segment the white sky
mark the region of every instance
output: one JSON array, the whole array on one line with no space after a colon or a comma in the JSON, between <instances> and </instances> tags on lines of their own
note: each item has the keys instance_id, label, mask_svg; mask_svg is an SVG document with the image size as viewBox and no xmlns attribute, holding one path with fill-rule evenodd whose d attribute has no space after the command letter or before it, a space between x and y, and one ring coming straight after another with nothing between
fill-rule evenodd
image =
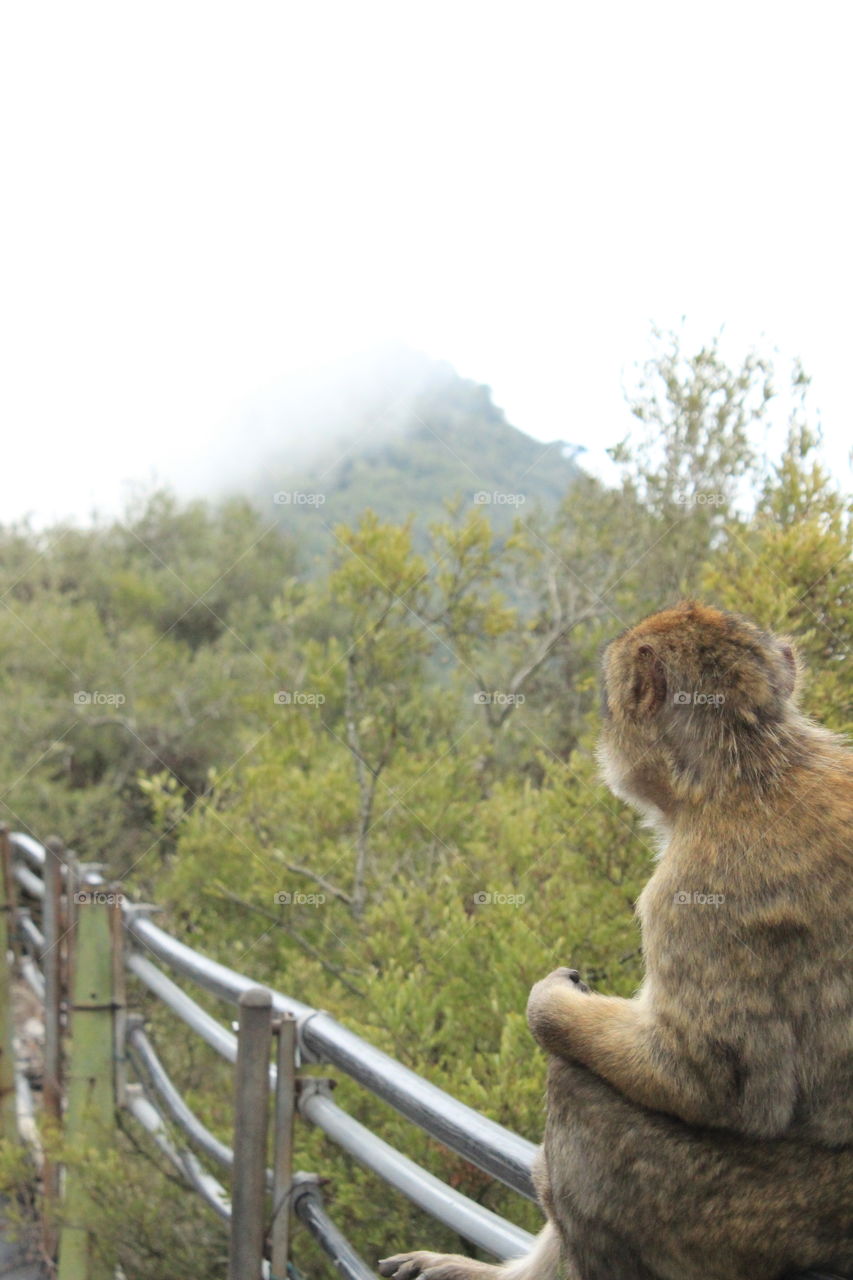
<instances>
[{"instance_id":1,"label":"white sky","mask_svg":"<svg viewBox=\"0 0 853 1280\"><path fill-rule=\"evenodd\" d=\"M698 342L724 325L733 351L761 340L803 360L812 374L830 456L840 470L851 439L850 379L853 213L850 56L853 10L843 3L529 3L203 3L27 3L3 5L0 26L4 256L0 521L32 509L40 519L118 505L126 478L179 475L258 390L290 371L392 338L451 361L462 374L489 383L512 423L544 439L562 437L597 449L624 434L621 370L647 354L650 321L672 325L684 314Z\"/></svg>"}]
</instances>

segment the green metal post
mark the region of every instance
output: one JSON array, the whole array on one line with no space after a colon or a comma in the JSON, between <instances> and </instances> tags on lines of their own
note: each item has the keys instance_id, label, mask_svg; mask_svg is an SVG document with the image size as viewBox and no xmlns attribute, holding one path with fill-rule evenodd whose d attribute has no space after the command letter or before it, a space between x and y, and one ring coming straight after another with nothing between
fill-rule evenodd
<instances>
[{"instance_id":1,"label":"green metal post","mask_svg":"<svg viewBox=\"0 0 853 1280\"><path fill-rule=\"evenodd\" d=\"M105 888L79 890L77 894L78 920L71 1004L65 1140L71 1159L66 1171L59 1248L58 1280L113 1280L114 1266L107 1241L96 1239L95 1228L97 1207L77 1164L88 1151L99 1152L113 1144L115 1124L114 1063L114 971L113 948L116 932L112 917L117 913L119 894Z\"/></svg>"},{"instance_id":2,"label":"green metal post","mask_svg":"<svg viewBox=\"0 0 853 1280\"><path fill-rule=\"evenodd\" d=\"M13 927L14 900L11 873L11 854L8 830L4 825L0 831L2 870L0 877L0 1138L12 1141L17 1139L16 1099L14 1066L12 985L13 973L10 950Z\"/></svg>"}]
</instances>

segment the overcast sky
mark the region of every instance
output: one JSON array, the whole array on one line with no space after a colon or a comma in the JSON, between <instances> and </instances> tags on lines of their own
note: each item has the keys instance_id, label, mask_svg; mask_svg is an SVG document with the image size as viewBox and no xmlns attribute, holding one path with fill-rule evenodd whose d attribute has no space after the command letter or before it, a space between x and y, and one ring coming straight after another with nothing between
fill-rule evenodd
<instances>
[{"instance_id":1,"label":"overcast sky","mask_svg":"<svg viewBox=\"0 0 853 1280\"><path fill-rule=\"evenodd\" d=\"M851 438L850 357L852 347L851 7L840 3L479 3L161 3L41 3L3 5L0 36L4 250L1 521L31 509L40 519L118 505L126 478L191 474L194 459L260 389L286 374L385 340L401 340L488 384L512 423L543 439L565 438L598 451L624 434L621 371L647 354L650 321L672 326L684 314L697 343L724 325L732 353L755 341L801 357L813 377L830 456L841 470Z\"/></svg>"}]
</instances>

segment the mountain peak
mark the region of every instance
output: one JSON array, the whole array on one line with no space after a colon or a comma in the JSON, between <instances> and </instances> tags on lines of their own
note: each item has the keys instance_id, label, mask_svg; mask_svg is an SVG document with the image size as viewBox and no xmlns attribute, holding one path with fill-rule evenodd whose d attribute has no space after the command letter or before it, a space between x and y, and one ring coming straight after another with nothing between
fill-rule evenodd
<instances>
[{"instance_id":1,"label":"mountain peak","mask_svg":"<svg viewBox=\"0 0 853 1280\"><path fill-rule=\"evenodd\" d=\"M353 523L368 506L385 520L402 521L413 515L420 536L431 522L443 517L448 499L485 507L496 528L508 529L513 516L537 505L555 506L577 474L572 447L559 440L545 445L511 425L492 399L490 387L460 376L452 365L398 343L387 343L337 361L321 370L293 375L264 390L242 416L238 443L222 473L231 477L227 489L247 493L260 507L276 513L283 528L293 532L314 552L330 538L329 529L338 523Z\"/></svg>"}]
</instances>

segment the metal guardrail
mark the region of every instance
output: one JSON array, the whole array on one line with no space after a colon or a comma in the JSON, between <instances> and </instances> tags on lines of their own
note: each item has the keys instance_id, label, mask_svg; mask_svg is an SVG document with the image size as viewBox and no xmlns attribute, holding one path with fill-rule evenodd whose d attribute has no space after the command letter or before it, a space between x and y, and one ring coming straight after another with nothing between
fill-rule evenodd
<instances>
[{"instance_id":1,"label":"metal guardrail","mask_svg":"<svg viewBox=\"0 0 853 1280\"><path fill-rule=\"evenodd\" d=\"M534 1237L446 1185L381 1139L338 1106L313 1076L303 1080L298 1103L299 1114L325 1132L335 1143L412 1200L420 1208L460 1234L464 1238L502 1258L522 1256L532 1247ZM127 1039L130 1054L148 1076L166 1112L194 1144L223 1167L231 1168L234 1154L205 1129L182 1100L141 1027L130 1026ZM227 1061L236 1061L238 1039L197 1006L190 1008L191 1002L182 1004L189 1024L199 1031L204 1024L205 1038ZM157 970L141 957L131 957L130 968L147 984ZM270 1069L271 1087L276 1088L276 1070Z\"/></svg>"},{"instance_id":2,"label":"metal guardrail","mask_svg":"<svg viewBox=\"0 0 853 1280\"><path fill-rule=\"evenodd\" d=\"M467 1160L530 1199L536 1199L529 1172L536 1145L483 1116L351 1032L324 1011L318 1011L289 996L273 991L273 1008L280 1013L289 1013L298 1019L299 1046L307 1059L335 1066ZM189 948L155 925L147 916L130 906L125 913L125 926L130 937L177 972L219 998L236 1005L241 994L256 983Z\"/></svg>"},{"instance_id":3,"label":"metal guardrail","mask_svg":"<svg viewBox=\"0 0 853 1280\"><path fill-rule=\"evenodd\" d=\"M535 1199L529 1171L537 1147L449 1095L351 1031L327 1013L274 990L266 1001L273 1016L294 1018L297 1061L337 1068L453 1151L529 1199ZM445 1184L384 1141L334 1102L327 1084L310 1075L299 1080L292 1110L320 1129L343 1150L436 1219L500 1260L522 1256L533 1246L533 1236ZM138 1084L120 1083L117 1091L123 1106L150 1134L164 1155L215 1213L230 1221L233 1207L223 1186L201 1165L192 1148L228 1174L236 1186L240 1155L207 1129L187 1105L164 1068L139 1018L121 1019L123 1041ZM195 951L150 920L148 907L122 902L121 917L127 944L123 966L223 1058L236 1064L241 1042L153 961L233 1007L257 1003L258 987L251 979ZM45 908L64 886L70 902L72 884L107 888L96 868L79 868L72 855L59 857L52 841L48 848L22 832L8 837L14 855L11 870L17 890L34 901L43 914L41 929L26 910L17 911L21 974L40 998L45 999L45 981L39 965L53 945L47 933L60 927ZM376 1275L340 1233L325 1209L316 1177L297 1173L290 1178L289 1207L333 1259L340 1275L357 1280ZM276 1194L278 1170L266 1170L262 1181ZM278 1070L269 1066L269 1088L278 1090ZM49 874L60 877L53 890L46 887ZM175 1141L176 1132L189 1143L185 1148ZM58 1041L58 1008L53 1038ZM268 1261L258 1274L270 1274Z\"/></svg>"},{"instance_id":4,"label":"metal guardrail","mask_svg":"<svg viewBox=\"0 0 853 1280\"><path fill-rule=\"evenodd\" d=\"M536 1197L529 1171L537 1146L475 1111L348 1030L323 1010L316 1010L291 996L273 991L273 1008L279 1013L289 1013L298 1019L300 1049L305 1058L335 1066L467 1160L533 1201ZM257 985L253 980L197 952L155 925L143 908L127 903L124 908L124 923L130 938L171 968L216 997L236 1006L242 993ZM13 832L11 840L33 867L44 868L45 848L28 836ZM26 879L26 889L43 882L21 867Z\"/></svg>"}]
</instances>

